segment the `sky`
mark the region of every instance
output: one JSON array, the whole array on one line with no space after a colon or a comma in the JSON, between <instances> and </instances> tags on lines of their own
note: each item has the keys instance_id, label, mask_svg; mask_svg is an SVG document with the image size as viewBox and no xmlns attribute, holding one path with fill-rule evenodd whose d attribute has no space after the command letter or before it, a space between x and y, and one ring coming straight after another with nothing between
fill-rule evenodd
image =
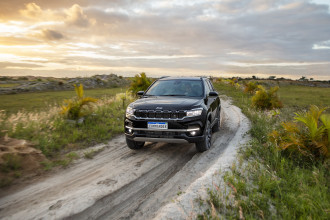
<instances>
[{"instance_id":1,"label":"sky","mask_svg":"<svg viewBox=\"0 0 330 220\"><path fill-rule=\"evenodd\" d=\"M74 1L64 0L49 1L41 0L0 0L0 76L23 75L65 77L88 76L99 74L113 74L131 76L144 71L149 76L177 75L228 77L232 76L247 77L255 76L262 77L272 76L298 79L302 77L324 80L330 80L330 0L202 0L78 0Z\"/></svg>"}]
</instances>

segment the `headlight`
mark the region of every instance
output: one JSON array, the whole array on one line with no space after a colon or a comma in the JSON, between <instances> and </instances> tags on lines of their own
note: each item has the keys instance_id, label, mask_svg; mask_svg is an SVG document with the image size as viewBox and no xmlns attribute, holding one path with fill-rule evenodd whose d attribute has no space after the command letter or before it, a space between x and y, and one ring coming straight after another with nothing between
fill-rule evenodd
<instances>
[{"instance_id":1,"label":"headlight","mask_svg":"<svg viewBox=\"0 0 330 220\"><path fill-rule=\"evenodd\" d=\"M126 112L126 117L129 117L133 115L134 113L134 109L130 107L127 107Z\"/></svg>"},{"instance_id":2,"label":"headlight","mask_svg":"<svg viewBox=\"0 0 330 220\"><path fill-rule=\"evenodd\" d=\"M195 109L187 111L187 117L191 117L200 116L202 113L203 109Z\"/></svg>"}]
</instances>

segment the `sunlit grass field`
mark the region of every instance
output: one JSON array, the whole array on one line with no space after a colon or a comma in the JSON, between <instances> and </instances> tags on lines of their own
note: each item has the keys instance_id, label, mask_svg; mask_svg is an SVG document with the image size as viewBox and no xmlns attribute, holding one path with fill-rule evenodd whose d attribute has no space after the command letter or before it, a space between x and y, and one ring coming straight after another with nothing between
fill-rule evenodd
<instances>
[{"instance_id":1,"label":"sunlit grass field","mask_svg":"<svg viewBox=\"0 0 330 220\"><path fill-rule=\"evenodd\" d=\"M281 86L278 92L281 101L283 102L284 106L297 107L307 107L312 104L325 107L326 106L330 106L330 88L311 87L303 86L289 85L291 86Z\"/></svg>"},{"instance_id":2,"label":"sunlit grass field","mask_svg":"<svg viewBox=\"0 0 330 220\"><path fill-rule=\"evenodd\" d=\"M71 91L56 91L46 92L28 93L16 94L4 95L0 95L0 110L5 110L7 114L14 113L24 110L29 112L32 111L43 110L47 109L49 105L56 105L61 104L65 99L69 99L75 96L75 92L73 88ZM120 88L99 89L95 89L85 90L85 96L88 96L96 98L100 98L104 96L113 96L119 93L125 92L128 89L125 87L118 87Z\"/></svg>"}]
</instances>

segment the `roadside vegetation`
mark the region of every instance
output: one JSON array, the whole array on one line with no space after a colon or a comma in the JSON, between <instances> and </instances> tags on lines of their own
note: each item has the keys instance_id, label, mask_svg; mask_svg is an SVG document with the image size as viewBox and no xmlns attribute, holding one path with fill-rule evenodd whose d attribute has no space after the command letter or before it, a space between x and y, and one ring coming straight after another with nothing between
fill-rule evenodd
<instances>
[{"instance_id":1,"label":"roadside vegetation","mask_svg":"<svg viewBox=\"0 0 330 220\"><path fill-rule=\"evenodd\" d=\"M124 117L126 105L134 98L129 94L123 93L119 93L115 96L105 96L99 99L94 105L93 111L84 116L83 120L79 121L75 118L68 117L74 121L67 121L68 115L59 114L62 110L60 106L55 106L49 107L47 111L25 112L19 112L15 114L6 115L4 111L0 111L0 116L1 136L7 135L12 138L22 139L30 141L49 158L55 157L64 152L68 152L72 150L77 149L108 140L116 134L123 132L123 127L122 125ZM123 103L123 96L125 100Z\"/></svg>"},{"instance_id":2,"label":"roadside vegetation","mask_svg":"<svg viewBox=\"0 0 330 220\"><path fill-rule=\"evenodd\" d=\"M6 143L6 139L24 140L28 141L28 145L40 150L45 157L43 161L40 161L45 171L57 166L67 167L72 161L81 157L77 152L78 150L92 146L99 143L107 142L114 136L123 132L123 122L127 105L135 99L135 94L128 92L146 88L151 84L151 79L147 78L145 74L141 73L135 77L130 88L126 87L103 89L84 90L83 85L77 85L73 84L74 91L63 91L21 94L1 95L2 102L0 104L0 144ZM22 165L22 158L16 153L11 153L9 148L5 146L2 148L10 151L3 151L0 157L0 187L7 186L11 184L14 180L25 174ZM91 159L104 148L97 150L85 150L83 157L87 159Z\"/></svg>"},{"instance_id":3,"label":"roadside vegetation","mask_svg":"<svg viewBox=\"0 0 330 220\"><path fill-rule=\"evenodd\" d=\"M40 162L44 170L49 170L57 166L66 167L73 161L81 157L76 153L79 150L99 143L106 142L114 136L123 132L123 123L126 107L134 98L130 93L119 93L126 88L103 90L105 93L110 90L109 95L105 95L97 99L84 97L82 87L77 87L77 96L62 103L62 106L58 105L48 105L47 110L43 109L34 111L20 111L16 113L9 114L2 110L0 112L0 140L5 144L7 137L19 140L27 140L35 148L40 150L45 157L39 157ZM25 175L25 168L21 157L18 152L11 152L10 148L4 147L1 152L0 165L0 187L9 186L18 179ZM84 157L90 159L99 152L92 151L85 154ZM113 91L120 92L112 96ZM32 106L33 102L26 105ZM86 109L86 103L90 105ZM30 96L34 96L31 92ZM17 94L20 96L25 94ZM6 149L10 150L7 153Z\"/></svg>"},{"instance_id":4,"label":"roadside vegetation","mask_svg":"<svg viewBox=\"0 0 330 220\"><path fill-rule=\"evenodd\" d=\"M241 108L243 112L251 121L251 127L250 134L252 138L248 145L240 150L236 161L232 166L230 170L224 173L221 181L214 183L214 187L208 190L209 198L205 201L201 201L207 208L206 212L198 214L198 219L326 219L330 219L330 196L329 189L330 185L329 158L329 109L325 108L330 105L330 99L328 98L329 88L320 88L300 86L290 86L280 87L275 98L270 98L271 102L281 101L284 108L278 109L282 105L277 105L271 108L260 108L253 104L257 96L249 89L244 93L238 81L234 84L223 81L214 84L220 94L231 97L234 104ZM271 92L271 88L265 88Z\"/></svg>"}]
</instances>

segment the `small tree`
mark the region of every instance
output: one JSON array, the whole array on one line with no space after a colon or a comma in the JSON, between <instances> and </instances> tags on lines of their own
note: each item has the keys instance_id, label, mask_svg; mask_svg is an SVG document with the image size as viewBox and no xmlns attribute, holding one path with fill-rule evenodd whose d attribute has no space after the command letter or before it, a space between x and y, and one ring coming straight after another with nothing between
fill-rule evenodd
<instances>
[{"instance_id":1,"label":"small tree","mask_svg":"<svg viewBox=\"0 0 330 220\"><path fill-rule=\"evenodd\" d=\"M149 79L143 71L142 73L135 75L135 76L132 80L129 90L134 94L135 94L139 91L144 91L151 85L152 81L150 78Z\"/></svg>"},{"instance_id":2,"label":"small tree","mask_svg":"<svg viewBox=\"0 0 330 220\"><path fill-rule=\"evenodd\" d=\"M64 100L65 104L63 106L62 104L62 109L61 113L65 115L69 119L73 120L77 120L78 119L86 114L86 107L91 107L91 104L97 102L97 99L89 97L84 97L83 85L81 83L79 87L77 87L74 83L75 90L77 97L74 98L69 100Z\"/></svg>"}]
</instances>

